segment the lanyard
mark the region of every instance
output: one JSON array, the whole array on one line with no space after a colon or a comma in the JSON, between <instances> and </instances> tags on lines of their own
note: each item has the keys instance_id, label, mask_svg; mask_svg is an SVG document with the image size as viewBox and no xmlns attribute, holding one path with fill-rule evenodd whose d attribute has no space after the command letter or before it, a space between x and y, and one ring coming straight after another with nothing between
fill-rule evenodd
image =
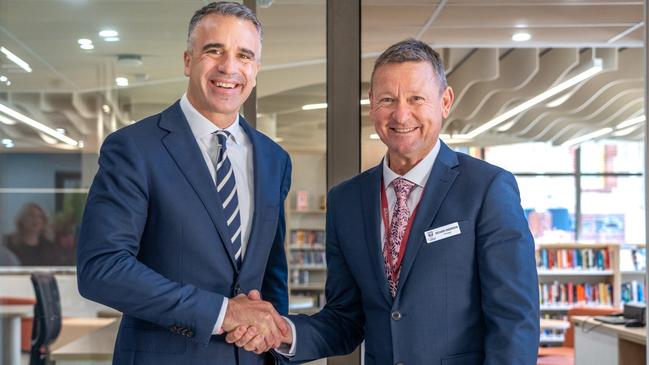
<instances>
[{"instance_id":1,"label":"lanyard","mask_svg":"<svg viewBox=\"0 0 649 365\"><path fill-rule=\"evenodd\" d=\"M384 255L389 259L385 260L392 278L394 282L397 282L401 264L405 251L407 242L412 226L413 221L416 214L419 202L409 217L408 223L402 239L398 256L396 263L393 263L391 252L391 244L389 244L390 225L389 222L389 211L383 178L381 178L381 207L382 219L385 229L386 241L384 245Z\"/></svg>"}]
</instances>

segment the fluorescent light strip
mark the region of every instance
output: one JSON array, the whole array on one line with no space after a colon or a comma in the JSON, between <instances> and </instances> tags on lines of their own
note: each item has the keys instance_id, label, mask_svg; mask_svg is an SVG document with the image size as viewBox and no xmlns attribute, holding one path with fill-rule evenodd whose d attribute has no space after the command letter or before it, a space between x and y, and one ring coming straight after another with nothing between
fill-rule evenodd
<instances>
[{"instance_id":1,"label":"fluorescent light strip","mask_svg":"<svg viewBox=\"0 0 649 365\"><path fill-rule=\"evenodd\" d=\"M10 60L27 72L31 74L32 70L29 64L20 58L4 47L0 47L0 52L4 53L9 60Z\"/></svg>"},{"instance_id":2,"label":"fluorescent light strip","mask_svg":"<svg viewBox=\"0 0 649 365\"><path fill-rule=\"evenodd\" d=\"M315 104L307 104L302 106L302 110L311 110L326 109L328 105L326 104L328 103L317 103Z\"/></svg>"},{"instance_id":3,"label":"fluorescent light strip","mask_svg":"<svg viewBox=\"0 0 649 365\"><path fill-rule=\"evenodd\" d=\"M61 141L72 146L78 146L78 142L71 138L61 134L57 132L53 129L22 114L16 111L5 105L0 103L0 112L4 113L28 125Z\"/></svg>"},{"instance_id":4,"label":"fluorescent light strip","mask_svg":"<svg viewBox=\"0 0 649 365\"><path fill-rule=\"evenodd\" d=\"M560 106L562 104L569 99L572 95L573 94L569 92L551 101L546 104L546 107L552 108Z\"/></svg>"},{"instance_id":5,"label":"fluorescent light strip","mask_svg":"<svg viewBox=\"0 0 649 365\"><path fill-rule=\"evenodd\" d=\"M516 115L540 103L565 90L581 82L602 71L601 59L593 59L593 66L586 70L567 80L524 102L491 120L463 136L471 139L502 123Z\"/></svg>"},{"instance_id":6,"label":"fluorescent light strip","mask_svg":"<svg viewBox=\"0 0 649 365\"><path fill-rule=\"evenodd\" d=\"M640 115L642 116L635 117L620 123L616 127L616 129L621 129L635 125L643 122L647 119L645 115Z\"/></svg>"},{"instance_id":7,"label":"fluorescent light strip","mask_svg":"<svg viewBox=\"0 0 649 365\"><path fill-rule=\"evenodd\" d=\"M613 128L607 127L609 128L604 128L572 139L568 140L562 144L562 146L567 147L568 147L579 144L586 141L608 134L613 131Z\"/></svg>"},{"instance_id":8,"label":"fluorescent light strip","mask_svg":"<svg viewBox=\"0 0 649 365\"><path fill-rule=\"evenodd\" d=\"M624 129L617 130L612 133L612 135L618 137L622 137L626 136L630 134L639 128L641 126L635 125L633 126L631 126Z\"/></svg>"}]
</instances>

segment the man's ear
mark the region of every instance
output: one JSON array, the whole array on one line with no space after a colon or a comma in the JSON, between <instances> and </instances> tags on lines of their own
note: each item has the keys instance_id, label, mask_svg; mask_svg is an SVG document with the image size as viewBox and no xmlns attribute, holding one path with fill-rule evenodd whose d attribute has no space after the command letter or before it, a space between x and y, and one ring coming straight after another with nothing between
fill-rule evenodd
<instances>
[{"instance_id":1,"label":"man's ear","mask_svg":"<svg viewBox=\"0 0 649 365\"><path fill-rule=\"evenodd\" d=\"M450 113L450 110L453 104L454 98L454 94L453 89L449 86L447 86L443 93L442 98L442 106L443 118L447 118Z\"/></svg>"},{"instance_id":2,"label":"man's ear","mask_svg":"<svg viewBox=\"0 0 649 365\"><path fill-rule=\"evenodd\" d=\"M189 76L190 74L190 67L189 67L191 60L191 55L189 50L187 50L183 53L184 69L184 74L185 76Z\"/></svg>"}]
</instances>

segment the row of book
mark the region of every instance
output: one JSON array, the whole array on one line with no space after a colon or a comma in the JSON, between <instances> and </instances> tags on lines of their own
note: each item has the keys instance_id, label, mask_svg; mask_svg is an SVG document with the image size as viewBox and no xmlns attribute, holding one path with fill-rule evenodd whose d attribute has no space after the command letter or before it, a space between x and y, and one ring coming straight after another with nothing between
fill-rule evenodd
<instances>
[{"instance_id":1,"label":"row of book","mask_svg":"<svg viewBox=\"0 0 649 365\"><path fill-rule=\"evenodd\" d=\"M577 304L594 305L613 305L613 284L602 282L593 284L589 283L574 283L572 282L560 283L556 281L552 283L539 283L539 289L540 305L573 305Z\"/></svg>"},{"instance_id":2,"label":"row of book","mask_svg":"<svg viewBox=\"0 0 649 365\"><path fill-rule=\"evenodd\" d=\"M641 282L634 280L635 281L627 282L623 283L621 289L621 299L622 303L635 302L643 302L645 299L645 295L646 289L645 285Z\"/></svg>"},{"instance_id":3,"label":"row of book","mask_svg":"<svg viewBox=\"0 0 649 365\"><path fill-rule=\"evenodd\" d=\"M292 265L320 266L324 266L326 262L326 257L324 251L290 251L289 254L289 263Z\"/></svg>"},{"instance_id":4,"label":"row of book","mask_svg":"<svg viewBox=\"0 0 649 365\"><path fill-rule=\"evenodd\" d=\"M610 257L608 248L595 249L591 248L542 248L537 251L537 267L547 269L565 269L588 270L610 270Z\"/></svg>"},{"instance_id":5,"label":"row of book","mask_svg":"<svg viewBox=\"0 0 649 365\"><path fill-rule=\"evenodd\" d=\"M309 245L320 244L324 244L325 240L325 230L303 229L295 229L290 231L290 244L295 245L302 245L306 244Z\"/></svg>"},{"instance_id":6,"label":"row of book","mask_svg":"<svg viewBox=\"0 0 649 365\"><path fill-rule=\"evenodd\" d=\"M313 289L320 288L324 288L324 280L322 275L318 275L322 273L312 273L308 270L291 270L290 280L292 285L296 285L298 286L307 284L313 286Z\"/></svg>"}]
</instances>

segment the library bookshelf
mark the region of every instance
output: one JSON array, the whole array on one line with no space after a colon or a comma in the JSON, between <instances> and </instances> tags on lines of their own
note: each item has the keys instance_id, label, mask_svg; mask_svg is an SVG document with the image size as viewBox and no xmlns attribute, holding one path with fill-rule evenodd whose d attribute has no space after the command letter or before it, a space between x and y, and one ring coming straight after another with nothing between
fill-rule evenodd
<instances>
[{"instance_id":1,"label":"library bookshelf","mask_svg":"<svg viewBox=\"0 0 649 365\"><path fill-rule=\"evenodd\" d=\"M541 315L541 320L551 320L561 324L556 328L547 328L542 330L540 342L544 345L552 345L561 344L564 339L564 330L560 327L567 325L567 311L574 306L601 307L620 307L622 277L619 262L620 245L616 243L536 243L536 250L537 271L539 280L539 291Z\"/></svg>"},{"instance_id":2,"label":"library bookshelf","mask_svg":"<svg viewBox=\"0 0 649 365\"><path fill-rule=\"evenodd\" d=\"M324 304L324 291L326 275L325 238L325 225L326 209L297 209L293 207L286 210L287 221L286 250L289 273L288 282L290 297L290 311L294 313L314 313ZM296 303L303 303L300 305L292 305Z\"/></svg>"}]
</instances>

